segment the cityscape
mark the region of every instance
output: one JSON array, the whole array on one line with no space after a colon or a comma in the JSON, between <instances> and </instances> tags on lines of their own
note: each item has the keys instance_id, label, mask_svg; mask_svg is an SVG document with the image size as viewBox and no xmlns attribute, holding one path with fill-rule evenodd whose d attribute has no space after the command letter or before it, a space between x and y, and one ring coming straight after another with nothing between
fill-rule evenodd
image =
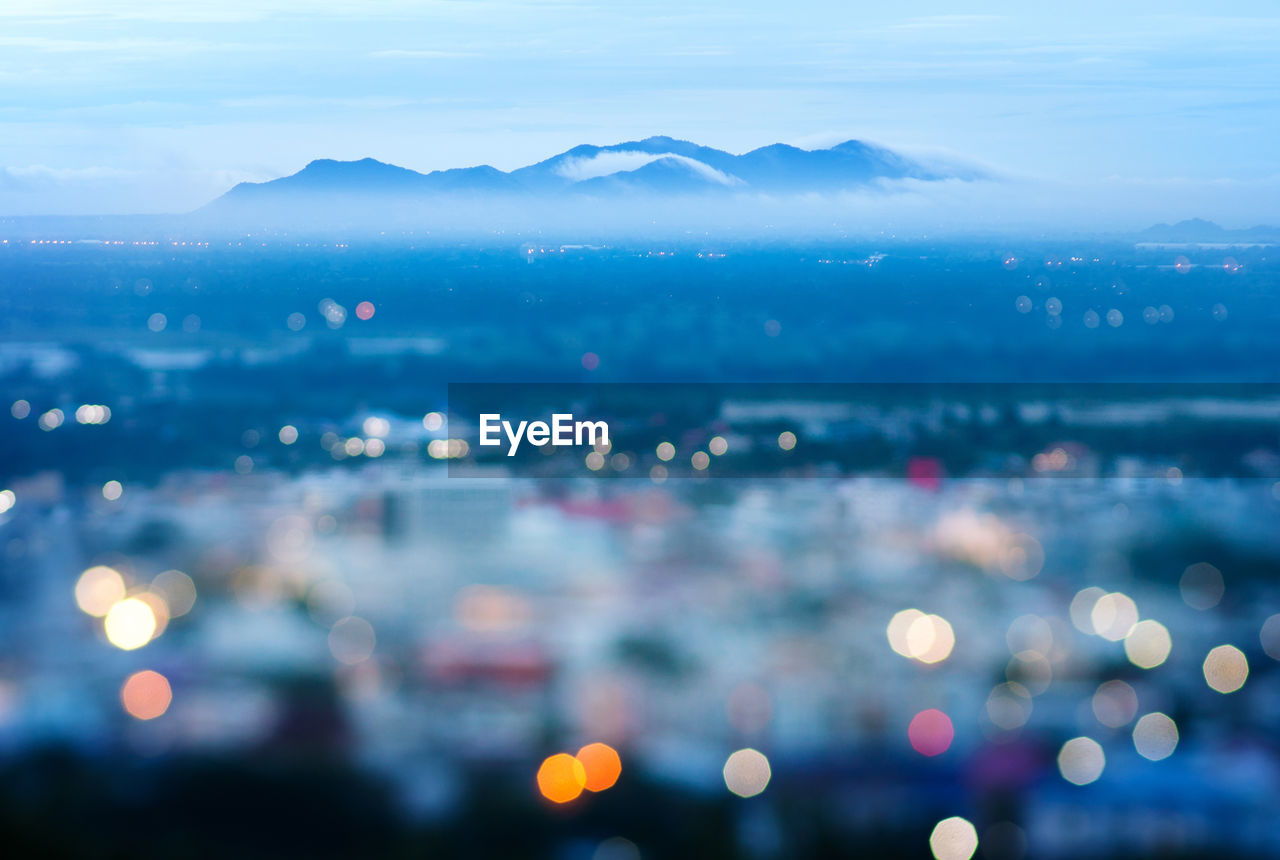
<instances>
[{"instance_id":1,"label":"cityscape","mask_svg":"<svg viewBox=\"0 0 1280 860\"><path fill-rule=\"evenodd\" d=\"M25 291L6 294L3 541L5 803L20 844L76 856L115 843L134 855L273 853L272 844L319 855L427 850L564 857L836 855L852 846L900 857L1272 856L1278 757L1271 739L1280 653L1278 396L1265 375L1238 372L1270 340L1251 285L1272 275L1269 247L1199 250L1098 247L1071 254L881 244L881 251L723 250L568 249L545 271L519 243L491 250L413 249L379 244L380 276L313 283L305 267L361 248L237 248L215 266L268 268L283 254L297 275L248 305L195 245L17 247L4 252L6 279L37 271L47 295L91 282L83 301L24 309ZM799 322L780 305L705 306L704 336L665 351L666 373L645 375L626 335L603 338L593 299L556 295L556 282L604 270L642 316L645 292L672 264L792 273L792 302L845 285L829 309L886 329L905 315L939 313L938 344L955 344L961 327L1004 331L1049 366L1075 364L1074 387L986 364L940 371L924 389L889 367L869 386L844 368L875 361L866 341L789 344ZM540 400L637 409L607 444L534 460L479 457L465 401L512 377L492 371L498 332L535 338L556 382L499 386ZM498 258L558 311L562 327L520 328L528 306L517 281L501 305L451 293L479 254ZM823 383L751 383L705 364L717 350L742 355L777 345L777 378L788 378L787 357L827 350L837 367ZM873 296L866 288L916 268L1004 282L999 302L948 306L945 285L922 275L916 293ZM1231 346L1197 356L1198 372L1149 373L1152 346L1216 329ZM697 296L633 342L676 342L700 309ZM190 823L193 806L244 822L225 832ZM49 842L55 808L90 822ZM1108 372L1089 373L1097 335L1111 336ZM132 809L150 809L145 833L124 828ZM690 818L687 828L655 828L652 815ZM405 293L436 294L402 314ZM833 268L824 259L875 261ZM128 789L99 794L101 779Z\"/></svg>"},{"instance_id":2,"label":"cityscape","mask_svg":"<svg viewBox=\"0 0 1280 860\"><path fill-rule=\"evenodd\" d=\"M1280 11L1273 0L1022 3L517 0L92 0L4 0L0 14L0 846L21 860L838 860L1255 860L1280 857L1280 163Z\"/></svg>"}]
</instances>

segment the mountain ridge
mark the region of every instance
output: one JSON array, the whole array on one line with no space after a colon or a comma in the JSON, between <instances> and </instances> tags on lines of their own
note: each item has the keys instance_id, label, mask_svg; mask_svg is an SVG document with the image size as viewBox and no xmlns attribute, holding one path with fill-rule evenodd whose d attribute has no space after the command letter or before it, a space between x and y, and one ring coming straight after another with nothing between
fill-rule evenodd
<instances>
[{"instance_id":1,"label":"mountain ridge","mask_svg":"<svg viewBox=\"0 0 1280 860\"><path fill-rule=\"evenodd\" d=\"M1280 241L1280 227L1262 224L1240 229L1230 229L1203 218L1190 218L1172 224L1161 223L1150 226L1138 234L1139 240L1150 243L1200 243L1211 244L1234 243L1271 243Z\"/></svg>"},{"instance_id":2,"label":"mountain ridge","mask_svg":"<svg viewBox=\"0 0 1280 860\"><path fill-rule=\"evenodd\" d=\"M504 194L520 196L553 192L593 195L643 191L663 195L729 190L811 193L840 191L866 186L882 180L913 179L924 181L983 178L975 171L934 169L889 149L853 139L822 149L806 150L779 142L737 154L662 135L608 145L581 144L529 165L506 172L487 164L422 172L369 158L345 161L326 158L314 159L294 174L263 182L238 184L204 208L230 208L240 204L271 202L293 195L306 197L377 196L416 197L442 193L475 195Z\"/></svg>"}]
</instances>

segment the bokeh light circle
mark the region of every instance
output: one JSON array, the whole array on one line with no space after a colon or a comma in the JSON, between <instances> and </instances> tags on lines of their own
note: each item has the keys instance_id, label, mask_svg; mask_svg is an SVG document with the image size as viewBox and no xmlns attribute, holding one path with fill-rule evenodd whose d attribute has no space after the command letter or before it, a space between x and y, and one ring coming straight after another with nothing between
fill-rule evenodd
<instances>
[{"instance_id":1,"label":"bokeh light circle","mask_svg":"<svg viewBox=\"0 0 1280 860\"><path fill-rule=\"evenodd\" d=\"M98 565L86 569L78 579L74 591L77 606L85 613L95 617L104 617L114 605L125 597L127 588L122 576L114 569L106 566Z\"/></svg>"},{"instance_id":2,"label":"bokeh light circle","mask_svg":"<svg viewBox=\"0 0 1280 860\"><path fill-rule=\"evenodd\" d=\"M1129 661L1140 668L1150 669L1163 664L1168 657L1172 646L1171 636L1165 626L1156 621L1148 619L1136 623L1124 640L1124 648Z\"/></svg>"},{"instance_id":3,"label":"bokeh light circle","mask_svg":"<svg viewBox=\"0 0 1280 860\"><path fill-rule=\"evenodd\" d=\"M581 748L575 756L585 770L584 788L589 791L600 792L612 787L621 775L621 762L619 754L609 745L602 743L592 743Z\"/></svg>"},{"instance_id":4,"label":"bokeh light circle","mask_svg":"<svg viewBox=\"0 0 1280 860\"><path fill-rule=\"evenodd\" d=\"M1203 664L1203 671L1207 684L1217 692L1225 694L1233 693L1241 688L1248 678L1249 670L1247 659L1243 652L1231 645L1222 645L1211 649Z\"/></svg>"},{"instance_id":5,"label":"bokeh light circle","mask_svg":"<svg viewBox=\"0 0 1280 860\"><path fill-rule=\"evenodd\" d=\"M134 650L147 644L153 637L157 628L157 621L152 609L147 603L136 598L127 598L114 604L108 612L104 621L104 628L108 641L113 645L123 650Z\"/></svg>"},{"instance_id":6,"label":"bokeh light circle","mask_svg":"<svg viewBox=\"0 0 1280 860\"><path fill-rule=\"evenodd\" d=\"M1152 761L1157 761L1167 758L1174 752L1179 740L1179 733L1175 722L1164 713L1154 712L1145 715L1139 719L1134 728L1132 736L1135 748L1140 755Z\"/></svg>"},{"instance_id":7,"label":"bokeh light circle","mask_svg":"<svg viewBox=\"0 0 1280 860\"><path fill-rule=\"evenodd\" d=\"M567 753L559 753L546 758L538 769L536 779L539 790L545 798L555 803L568 803L581 795L586 783L586 772L581 762Z\"/></svg>"},{"instance_id":8,"label":"bokeh light circle","mask_svg":"<svg viewBox=\"0 0 1280 860\"><path fill-rule=\"evenodd\" d=\"M935 709L929 709L917 713L908 726L908 738L913 749L920 754L931 757L942 754L949 749L954 738L954 727L950 718L942 711Z\"/></svg>"},{"instance_id":9,"label":"bokeh light circle","mask_svg":"<svg viewBox=\"0 0 1280 860\"><path fill-rule=\"evenodd\" d=\"M936 860L969 860L977 850L979 841L976 829L969 821L961 817L955 816L938 822L931 833L929 841L931 853Z\"/></svg>"},{"instance_id":10,"label":"bokeh light circle","mask_svg":"<svg viewBox=\"0 0 1280 860\"><path fill-rule=\"evenodd\" d=\"M763 792L771 779L771 769L767 757L756 749L745 748L734 752L727 759L723 769L723 775L726 786L731 792L741 797L753 797Z\"/></svg>"},{"instance_id":11,"label":"bokeh light circle","mask_svg":"<svg viewBox=\"0 0 1280 860\"><path fill-rule=\"evenodd\" d=\"M168 709L172 700L172 691L169 681L160 673L150 670L144 670L133 674L123 683L120 694L122 703L127 713L139 720L152 720L164 714Z\"/></svg>"},{"instance_id":12,"label":"bokeh light circle","mask_svg":"<svg viewBox=\"0 0 1280 860\"><path fill-rule=\"evenodd\" d=\"M1062 747L1057 758L1057 762L1060 772L1064 779L1076 785L1086 785L1095 781L1100 777L1105 767L1105 755L1101 746L1089 737L1076 737L1066 742Z\"/></svg>"}]
</instances>

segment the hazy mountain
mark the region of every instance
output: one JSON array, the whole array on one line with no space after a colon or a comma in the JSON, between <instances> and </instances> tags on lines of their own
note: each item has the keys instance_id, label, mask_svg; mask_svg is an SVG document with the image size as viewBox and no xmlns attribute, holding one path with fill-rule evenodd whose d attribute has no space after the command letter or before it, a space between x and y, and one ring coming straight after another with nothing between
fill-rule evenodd
<instances>
[{"instance_id":1,"label":"hazy mountain","mask_svg":"<svg viewBox=\"0 0 1280 860\"><path fill-rule=\"evenodd\" d=\"M514 187L510 175L488 166L436 171L427 174L366 158L358 161L314 160L296 174L262 183L240 183L216 201L245 202L259 202L290 195L416 195L434 192L481 191L505 190Z\"/></svg>"},{"instance_id":2,"label":"hazy mountain","mask_svg":"<svg viewBox=\"0 0 1280 860\"><path fill-rule=\"evenodd\" d=\"M827 149L807 150L776 143L741 155L666 137L653 137L606 146L581 145L537 163L507 173L486 165L475 167L422 173L370 159L348 162L317 159L293 175L262 183L241 183L211 205L223 210L242 204L269 204L291 198L392 196L427 197L434 193L474 195L564 192L594 195L628 191L646 191L664 194L701 193L716 189L780 192L832 192L866 185L882 179L916 178L923 180L976 177L931 169L887 149L852 140Z\"/></svg>"},{"instance_id":3,"label":"hazy mountain","mask_svg":"<svg viewBox=\"0 0 1280 860\"><path fill-rule=\"evenodd\" d=\"M1261 225L1243 229L1227 229L1211 221L1197 218L1180 221L1172 225L1164 223L1154 225L1139 233L1139 239L1144 242L1167 243L1270 243L1280 241L1280 227Z\"/></svg>"}]
</instances>

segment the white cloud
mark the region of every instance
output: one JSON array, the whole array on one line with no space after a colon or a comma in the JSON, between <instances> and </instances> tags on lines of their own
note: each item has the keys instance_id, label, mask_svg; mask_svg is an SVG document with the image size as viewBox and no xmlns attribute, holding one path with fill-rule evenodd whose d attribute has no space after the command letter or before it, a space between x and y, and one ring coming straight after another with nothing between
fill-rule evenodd
<instances>
[{"instance_id":1,"label":"white cloud","mask_svg":"<svg viewBox=\"0 0 1280 860\"><path fill-rule=\"evenodd\" d=\"M1005 16L990 14L941 14L935 15L909 18L903 21L890 25L890 29L913 30L938 29L949 30L962 27L977 27L986 26L1005 20Z\"/></svg>"},{"instance_id":2,"label":"white cloud","mask_svg":"<svg viewBox=\"0 0 1280 860\"><path fill-rule=\"evenodd\" d=\"M638 169L650 163L663 159L671 159L681 162L709 181L726 186L740 185L743 181L693 158L672 153L652 153L637 151L613 151L600 153L592 157L568 159L557 168L557 173L574 182Z\"/></svg>"},{"instance_id":3,"label":"white cloud","mask_svg":"<svg viewBox=\"0 0 1280 860\"><path fill-rule=\"evenodd\" d=\"M32 165L21 167L0 167L0 187L13 189L32 190L67 184L110 182L130 179L139 175L138 171L107 167L67 168L53 168L42 165Z\"/></svg>"},{"instance_id":4,"label":"white cloud","mask_svg":"<svg viewBox=\"0 0 1280 860\"><path fill-rule=\"evenodd\" d=\"M474 52L428 49L390 49L376 51L370 54L371 57L383 59L449 59L475 57L480 55Z\"/></svg>"}]
</instances>

